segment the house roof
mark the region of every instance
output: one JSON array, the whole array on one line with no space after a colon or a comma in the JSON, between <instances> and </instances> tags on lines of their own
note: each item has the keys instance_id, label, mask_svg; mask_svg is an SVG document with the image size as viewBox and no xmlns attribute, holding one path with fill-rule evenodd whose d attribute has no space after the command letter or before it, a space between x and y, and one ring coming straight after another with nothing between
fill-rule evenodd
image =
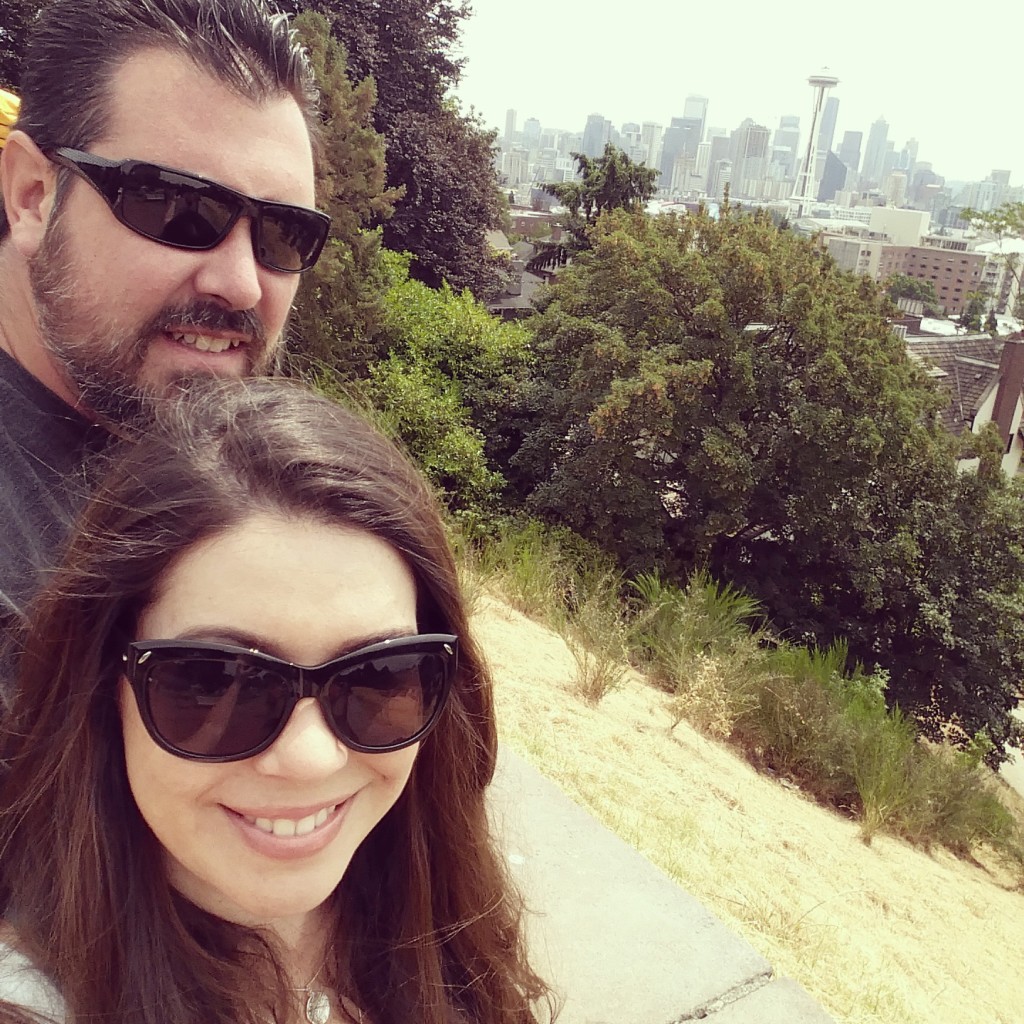
<instances>
[{"instance_id":1,"label":"house roof","mask_svg":"<svg viewBox=\"0 0 1024 1024\"><path fill-rule=\"evenodd\" d=\"M950 404L940 414L945 425L956 435L970 428L986 394L998 381L1003 339L986 338L907 339L907 350L910 356L938 371L928 374L950 393Z\"/></svg>"}]
</instances>

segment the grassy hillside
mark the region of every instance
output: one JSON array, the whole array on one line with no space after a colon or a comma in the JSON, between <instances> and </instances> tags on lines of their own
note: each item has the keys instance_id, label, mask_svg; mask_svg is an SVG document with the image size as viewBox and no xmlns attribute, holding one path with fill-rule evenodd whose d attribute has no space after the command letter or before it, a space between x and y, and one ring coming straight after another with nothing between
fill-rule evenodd
<instances>
[{"instance_id":1,"label":"grassy hillside","mask_svg":"<svg viewBox=\"0 0 1024 1024\"><path fill-rule=\"evenodd\" d=\"M758 772L726 744L703 736L668 710L669 696L632 671L597 705L582 701L576 691L578 663L561 637L480 591L474 624L495 673L502 738L592 813L669 874L761 952L781 974L795 978L844 1024L1020 1024L1024 995L1024 974L1019 969L1024 901L1019 875L1011 866L983 849L967 860L939 848L930 853L883 834L865 844L859 822L814 803L785 780ZM1002 797L1024 821L1024 808L1008 789Z\"/></svg>"}]
</instances>

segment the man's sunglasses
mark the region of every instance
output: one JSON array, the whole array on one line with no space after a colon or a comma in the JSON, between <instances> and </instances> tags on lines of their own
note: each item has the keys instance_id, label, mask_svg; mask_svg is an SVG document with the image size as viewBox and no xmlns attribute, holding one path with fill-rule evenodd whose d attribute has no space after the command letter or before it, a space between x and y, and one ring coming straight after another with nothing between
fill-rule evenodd
<instances>
[{"instance_id":1,"label":"man's sunglasses","mask_svg":"<svg viewBox=\"0 0 1024 1024\"><path fill-rule=\"evenodd\" d=\"M446 634L423 634L376 643L315 667L300 666L250 649L200 641L146 640L131 643L122 657L124 674L133 689L143 722L154 741L170 753L194 761L223 762L247 759L269 748L280 735L300 698L315 697L330 728L345 747L367 754L399 750L423 739L436 723L448 697L457 662L457 637Z\"/></svg>"},{"instance_id":2,"label":"man's sunglasses","mask_svg":"<svg viewBox=\"0 0 1024 1024\"><path fill-rule=\"evenodd\" d=\"M331 222L329 215L305 207L254 198L210 180L186 172L137 160L114 161L75 149L60 147L44 151L48 159L82 177L102 196L119 222L142 236L171 247L190 250L211 250L224 240L242 215L250 218L252 242L257 262L270 269L285 272L300 272L315 265L327 237Z\"/></svg>"}]
</instances>

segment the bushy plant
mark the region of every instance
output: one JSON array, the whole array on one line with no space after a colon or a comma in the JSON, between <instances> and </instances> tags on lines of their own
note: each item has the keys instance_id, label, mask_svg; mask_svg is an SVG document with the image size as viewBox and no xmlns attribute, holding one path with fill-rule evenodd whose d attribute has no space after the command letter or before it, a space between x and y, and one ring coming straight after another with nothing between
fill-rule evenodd
<instances>
[{"instance_id":1,"label":"bushy plant","mask_svg":"<svg viewBox=\"0 0 1024 1024\"><path fill-rule=\"evenodd\" d=\"M561 631L577 665L575 691L588 702L595 704L621 685L628 670L628 625L621 596L623 580L618 572L598 566L579 573L573 580L573 598L563 623Z\"/></svg>"},{"instance_id":2,"label":"bushy plant","mask_svg":"<svg viewBox=\"0 0 1024 1024\"><path fill-rule=\"evenodd\" d=\"M684 589L666 582L656 573L642 573L631 582L634 610L631 631L631 649L656 683L674 693L684 683L695 660L704 655L725 655L750 642L752 626L761 617L761 608L758 602L729 585L715 582L706 571L700 570L692 574Z\"/></svg>"}]
</instances>

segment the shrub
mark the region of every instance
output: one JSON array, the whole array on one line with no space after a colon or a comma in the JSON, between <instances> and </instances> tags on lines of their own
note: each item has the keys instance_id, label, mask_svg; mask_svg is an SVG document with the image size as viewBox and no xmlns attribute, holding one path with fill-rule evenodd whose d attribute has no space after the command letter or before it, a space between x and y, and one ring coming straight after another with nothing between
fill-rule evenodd
<instances>
[{"instance_id":1,"label":"shrub","mask_svg":"<svg viewBox=\"0 0 1024 1024\"><path fill-rule=\"evenodd\" d=\"M585 571L574 578L573 600L563 624L561 632L576 662L577 670L574 690L588 702L594 704L620 686L628 670L628 628L621 596L622 578L618 572L597 568Z\"/></svg>"}]
</instances>

